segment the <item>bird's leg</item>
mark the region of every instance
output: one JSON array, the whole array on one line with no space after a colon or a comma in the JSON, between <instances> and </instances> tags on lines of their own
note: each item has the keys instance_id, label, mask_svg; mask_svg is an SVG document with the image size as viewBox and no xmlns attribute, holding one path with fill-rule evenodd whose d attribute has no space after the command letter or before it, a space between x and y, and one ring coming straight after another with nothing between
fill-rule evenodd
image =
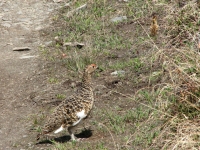
<instances>
[{"instance_id":1,"label":"bird's leg","mask_svg":"<svg viewBox=\"0 0 200 150\"><path fill-rule=\"evenodd\" d=\"M73 141L76 141L72 128L74 127L68 127L68 131L71 137L72 142Z\"/></svg>"}]
</instances>

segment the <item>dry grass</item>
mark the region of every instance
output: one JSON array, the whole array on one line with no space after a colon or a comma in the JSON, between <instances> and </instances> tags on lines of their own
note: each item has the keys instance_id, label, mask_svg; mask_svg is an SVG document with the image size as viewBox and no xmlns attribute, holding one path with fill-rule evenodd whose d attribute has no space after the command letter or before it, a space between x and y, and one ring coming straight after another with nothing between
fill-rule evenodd
<instances>
[{"instance_id":1,"label":"dry grass","mask_svg":"<svg viewBox=\"0 0 200 150\"><path fill-rule=\"evenodd\" d=\"M154 149L199 149L200 131L199 133L200 101L200 88L199 84L200 74L200 61L198 45L198 40L200 18L199 9L195 1L190 1L183 4L176 2L158 0L153 2L137 0L126 3L122 3L114 1L96 1L90 0L87 4L87 9L67 19L65 14L73 8L61 9L54 19L56 20L54 31L58 32L48 36L57 36L66 42L72 42L76 41L86 43L82 50L74 47L63 47L62 43L57 42L53 43L51 47L47 47L42 49L43 54L54 64L53 70L61 71L60 65L67 70L67 75L58 77L61 82L66 80L66 76L71 79L78 79L77 73L87 64L93 62L97 63L100 67L102 72L95 74L95 93L97 100L93 115L93 121L94 134L90 141L84 143L64 144L56 143L55 149L114 149ZM157 21L159 28L155 37L150 37L151 17L152 12L157 14ZM116 16L122 16L127 15L128 20L118 23L111 23L110 19ZM109 74L116 70L124 70L126 73L122 76L113 77ZM85 3L85 0L73 3L72 7L75 8ZM66 58L61 57L62 52L66 54Z\"/></svg>"}]
</instances>

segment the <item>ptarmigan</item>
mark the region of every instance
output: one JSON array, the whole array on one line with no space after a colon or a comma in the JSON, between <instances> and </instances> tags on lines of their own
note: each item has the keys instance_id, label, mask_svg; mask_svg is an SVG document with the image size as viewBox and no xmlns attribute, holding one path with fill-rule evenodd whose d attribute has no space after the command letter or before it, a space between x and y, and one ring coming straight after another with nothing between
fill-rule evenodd
<instances>
[{"instance_id":1,"label":"ptarmigan","mask_svg":"<svg viewBox=\"0 0 200 150\"><path fill-rule=\"evenodd\" d=\"M90 112L93 106L94 100L93 91L91 83L91 74L97 69L97 65L93 64L91 64L86 67L83 74L82 82L80 90L78 93L71 96L59 104L52 114L49 117L43 128L41 133L37 135L37 140L39 140L41 136L42 136L51 132L57 133L62 131L64 129L68 129L68 131L70 135L72 140L74 141L76 140L74 135L73 130L83 119L87 117L87 116Z\"/></svg>"},{"instance_id":2,"label":"ptarmigan","mask_svg":"<svg viewBox=\"0 0 200 150\"><path fill-rule=\"evenodd\" d=\"M155 13L153 13L152 16L152 21L150 29L151 29L151 36L156 36L157 34L158 29L159 27L157 21L157 17Z\"/></svg>"}]
</instances>

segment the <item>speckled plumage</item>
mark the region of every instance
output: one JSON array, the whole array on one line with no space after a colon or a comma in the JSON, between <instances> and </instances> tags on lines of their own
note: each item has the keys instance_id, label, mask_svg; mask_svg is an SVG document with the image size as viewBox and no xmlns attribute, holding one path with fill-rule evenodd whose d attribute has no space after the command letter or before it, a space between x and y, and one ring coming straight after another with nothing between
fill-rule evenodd
<instances>
[{"instance_id":1,"label":"speckled plumage","mask_svg":"<svg viewBox=\"0 0 200 150\"><path fill-rule=\"evenodd\" d=\"M85 68L83 75L81 88L79 92L75 95L75 94L71 96L59 104L52 114L48 117L48 121L47 121L42 129L42 133L38 134L37 139L39 140L40 137L51 132L56 131L60 132L60 130L56 130L61 127L63 130L63 128L68 129L69 132L73 141L75 138L72 129L84 118L80 118L80 116L76 113L79 113L85 117L89 114L93 106L94 99L93 95L93 91L91 83L91 73L95 71L97 67L95 64L91 64Z\"/></svg>"},{"instance_id":2,"label":"speckled plumage","mask_svg":"<svg viewBox=\"0 0 200 150\"><path fill-rule=\"evenodd\" d=\"M151 36L156 36L157 34L158 29L159 27L157 22L157 18L155 14L153 14L152 21L150 29L151 29Z\"/></svg>"}]
</instances>

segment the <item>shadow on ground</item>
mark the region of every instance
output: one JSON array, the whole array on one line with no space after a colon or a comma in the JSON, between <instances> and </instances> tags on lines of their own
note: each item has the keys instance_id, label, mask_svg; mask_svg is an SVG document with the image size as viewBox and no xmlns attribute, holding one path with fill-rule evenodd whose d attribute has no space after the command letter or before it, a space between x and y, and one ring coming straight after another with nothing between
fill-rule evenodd
<instances>
[{"instance_id":1,"label":"shadow on ground","mask_svg":"<svg viewBox=\"0 0 200 150\"><path fill-rule=\"evenodd\" d=\"M49 139L41 141L37 143L36 144L36 145L43 144L53 144L53 142L63 143L68 142L72 139L71 138L69 135L65 135L67 136L63 136L49 140ZM86 129L84 130L80 133L75 135L77 138L82 139L86 139L92 136L92 130L90 129Z\"/></svg>"}]
</instances>

